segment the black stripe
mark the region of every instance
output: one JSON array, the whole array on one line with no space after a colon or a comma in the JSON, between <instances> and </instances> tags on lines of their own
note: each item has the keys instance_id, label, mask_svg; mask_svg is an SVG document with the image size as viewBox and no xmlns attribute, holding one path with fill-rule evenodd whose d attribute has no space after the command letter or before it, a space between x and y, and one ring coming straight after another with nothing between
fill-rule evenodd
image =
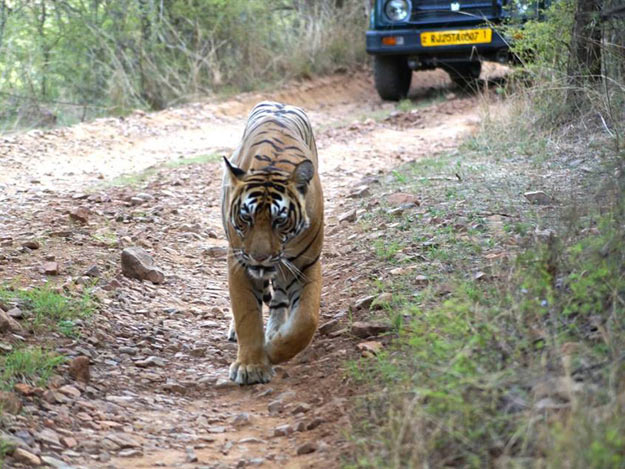
<instances>
[{"instance_id":1,"label":"black stripe","mask_svg":"<svg viewBox=\"0 0 625 469\"><path fill-rule=\"evenodd\" d=\"M270 145L275 149L273 150L280 152L282 151L281 147L280 147L270 140L268 139L263 139L263 140L256 142L252 145L250 146L253 147L266 143Z\"/></svg>"},{"instance_id":2,"label":"black stripe","mask_svg":"<svg viewBox=\"0 0 625 469\"><path fill-rule=\"evenodd\" d=\"M270 162L271 160L272 159L268 156L266 155L262 155L259 154L255 155L255 157L257 160Z\"/></svg>"},{"instance_id":3,"label":"black stripe","mask_svg":"<svg viewBox=\"0 0 625 469\"><path fill-rule=\"evenodd\" d=\"M275 124L282 128L287 128L287 126L282 122L277 119L269 119L264 122L271 123Z\"/></svg>"},{"instance_id":4,"label":"black stripe","mask_svg":"<svg viewBox=\"0 0 625 469\"><path fill-rule=\"evenodd\" d=\"M268 306L270 307L270 309L288 308L289 306L289 304L285 302L283 302L276 304Z\"/></svg>"},{"instance_id":5,"label":"black stripe","mask_svg":"<svg viewBox=\"0 0 625 469\"><path fill-rule=\"evenodd\" d=\"M298 163L283 159L282 159L274 161L274 164L282 163L286 164L290 164L297 167ZM303 157L303 155L296 155L294 156L299 156Z\"/></svg>"},{"instance_id":6,"label":"black stripe","mask_svg":"<svg viewBox=\"0 0 625 469\"><path fill-rule=\"evenodd\" d=\"M307 269L311 267L319 261L320 257L320 255L318 255L315 259L315 260L310 263L306 265L300 270L302 273L306 271Z\"/></svg>"},{"instance_id":7,"label":"black stripe","mask_svg":"<svg viewBox=\"0 0 625 469\"><path fill-rule=\"evenodd\" d=\"M307 251L312 245L315 242L319 235L322 228L322 224L320 223L317 231L313 238L303 250L298 254L294 257L287 259L291 262L295 261L297 259Z\"/></svg>"}]
</instances>

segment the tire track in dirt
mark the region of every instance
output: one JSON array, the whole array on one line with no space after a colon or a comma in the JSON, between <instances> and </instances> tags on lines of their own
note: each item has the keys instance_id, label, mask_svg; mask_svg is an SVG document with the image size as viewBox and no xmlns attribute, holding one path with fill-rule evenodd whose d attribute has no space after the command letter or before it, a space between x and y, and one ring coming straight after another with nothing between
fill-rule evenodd
<instances>
[{"instance_id":1,"label":"tire track in dirt","mask_svg":"<svg viewBox=\"0 0 625 469\"><path fill-rule=\"evenodd\" d=\"M193 468L272 467L337 467L340 454L350 447L342 432L349 426L348 405L351 390L343 375L341 362L359 355L353 338L345 330L348 309L368 288L367 272L357 271L358 263L371 254L354 249L358 225L337 222L340 215L353 208L362 213L361 201L349 197L355 188L367 184L402 163L452 148L478 124L479 98L450 96L423 109L395 114L377 121L366 116L390 113L395 106L377 100L367 73L356 77L340 76L321 80L304 89L294 87L271 96L245 95L227 103L194 105L151 115L136 114L123 121L109 119L74 128L8 137L0 145L0 155L11 155L0 183L5 187L0 218L4 252L0 254L0 277L24 285L43 280L38 268L45 258L53 257L61 266L61 277L56 282L71 291L80 290L82 274L93 263L101 269L97 294L103 305L92 325L85 323L78 338L52 337L58 351L68 356L89 355L92 365L92 381L85 387L63 376L50 386L71 383L79 389L81 396L48 402L33 397L27 401L29 412L9 423L11 433L29 432L43 454L52 454L75 467L140 468L167 467ZM306 105L317 133L326 203L326 235L321 323L337 319L339 330L329 335L317 334L310 348L277 370L276 379L267 384L241 388L227 381L227 368L237 349L224 339L229 320L223 236L219 216L220 163L158 168L138 188L95 185L118 175L153 166L161 161L232 149L242 133L246 111L266 97ZM157 286L122 278L118 263L121 247L138 244L148 249L167 275L166 283ZM37 437L45 427L78 441L74 448L59 446ZM91 214L86 226L68 222L67 210L78 205L88 206ZM450 94L445 76L435 72L425 76L437 94ZM45 239L45 248L35 251L18 249L25 238ZM146 202L134 206L131 200L139 192L147 194ZM26 342L39 341L35 335Z\"/></svg>"}]
</instances>

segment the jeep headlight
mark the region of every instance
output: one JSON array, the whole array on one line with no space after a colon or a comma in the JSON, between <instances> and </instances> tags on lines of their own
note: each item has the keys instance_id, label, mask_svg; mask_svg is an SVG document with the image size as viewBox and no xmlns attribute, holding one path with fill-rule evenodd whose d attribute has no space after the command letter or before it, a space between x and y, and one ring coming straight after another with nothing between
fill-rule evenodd
<instances>
[{"instance_id":1,"label":"jeep headlight","mask_svg":"<svg viewBox=\"0 0 625 469\"><path fill-rule=\"evenodd\" d=\"M388 19L394 22L399 22L407 20L409 18L411 7L409 0L390 0L385 3L384 12Z\"/></svg>"}]
</instances>

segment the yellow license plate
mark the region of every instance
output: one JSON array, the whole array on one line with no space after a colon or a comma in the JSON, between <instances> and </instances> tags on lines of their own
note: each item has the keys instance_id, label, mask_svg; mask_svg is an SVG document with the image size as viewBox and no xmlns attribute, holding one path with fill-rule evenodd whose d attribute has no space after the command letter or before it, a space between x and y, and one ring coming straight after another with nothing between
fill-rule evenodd
<instances>
[{"instance_id":1,"label":"yellow license plate","mask_svg":"<svg viewBox=\"0 0 625 469\"><path fill-rule=\"evenodd\" d=\"M431 32L425 32L421 33L421 42L422 46L426 47L450 45L458 45L471 44L490 43L492 39L492 30L489 28L484 28L482 29L458 30Z\"/></svg>"}]
</instances>

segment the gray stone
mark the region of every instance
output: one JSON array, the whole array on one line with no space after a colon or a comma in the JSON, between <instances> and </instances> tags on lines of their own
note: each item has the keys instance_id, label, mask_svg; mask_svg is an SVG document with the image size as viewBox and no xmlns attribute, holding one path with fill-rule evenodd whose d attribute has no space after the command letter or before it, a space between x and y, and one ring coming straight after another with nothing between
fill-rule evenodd
<instances>
[{"instance_id":1,"label":"gray stone","mask_svg":"<svg viewBox=\"0 0 625 469\"><path fill-rule=\"evenodd\" d=\"M142 456L143 452L141 450L137 449L124 449L118 453L118 456L123 457L129 457Z\"/></svg>"},{"instance_id":2,"label":"gray stone","mask_svg":"<svg viewBox=\"0 0 625 469\"><path fill-rule=\"evenodd\" d=\"M18 395L12 392L0 391L0 408L5 412L12 414L18 414L22 407L22 403Z\"/></svg>"},{"instance_id":3,"label":"gray stone","mask_svg":"<svg viewBox=\"0 0 625 469\"><path fill-rule=\"evenodd\" d=\"M60 442L58 434L54 430L47 428L45 428L40 431L35 433L35 437L40 441L55 446L62 446L61 442Z\"/></svg>"},{"instance_id":4,"label":"gray stone","mask_svg":"<svg viewBox=\"0 0 625 469\"><path fill-rule=\"evenodd\" d=\"M337 319L333 319L329 321L328 321L320 326L318 330L319 330L319 333L323 335L327 335L339 328L341 322Z\"/></svg>"},{"instance_id":5,"label":"gray stone","mask_svg":"<svg viewBox=\"0 0 625 469\"><path fill-rule=\"evenodd\" d=\"M25 315L23 311L19 308L15 307L7 311L8 316L12 317L12 318L17 320L19 319L23 319Z\"/></svg>"},{"instance_id":6,"label":"gray stone","mask_svg":"<svg viewBox=\"0 0 625 469\"><path fill-rule=\"evenodd\" d=\"M352 209L339 215L338 218L339 223L346 222L355 222L357 218L357 213L356 209Z\"/></svg>"},{"instance_id":7,"label":"gray stone","mask_svg":"<svg viewBox=\"0 0 625 469\"><path fill-rule=\"evenodd\" d=\"M74 467L69 465L63 461L54 457L50 456L41 456L42 461L56 469L74 469Z\"/></svg>"},{"instance_id":8,"label":"gray stone","mask_svg":"<svg viewBox=\"0 0 625 469\"><path fill-rule=\"evenodd\" d=\"M121 255L122 271L125 276L142 280L148 280L156 284L164 283L165 277L162 271L155 267L152 257L141 247L130 247L123 250Z\"/></svg>"},{"instance_id":9,"label":"gray stone","mask_svg":"<svg viewBox=\"0 0 625 469\"><path fill-rule=\"evenodd\" d=\"M540 205L548 205L553 202L551 198L543 191L530 191L524 193L524 196L530 203Z\"/></svg>"},{"instance_id":10,"label":"gray stone","mask_svg":"<svg viewBox=\"0 0 625 469\"><path fill-rule=\"evenodd\" d=\"M159 357L151 356L143 360L138 360L133 363L138 367L146 368L147 367L162 367L166 366L167 361Z\"/></svg>"},{"instance_id":11,"label":"gray stone","mask_svg":"<svg viewBox=\"0 0 625 469\"><path fill-rule=\"evenodd\" d=\"M313 442L307 442L297 448L297 454L300 455L308 454L316 451L318 448L317 444Z\"/></svg>"},{"instance_id":12,"label":"gray stone","mask_svg":"<svg viewBox=\"0 0 625 469\"><path fill-rule=\"evenodd\" d=\"M276 415L282 412L284 408L284 403L280 400L276 400L271 402L268 404L268 410L271 416Z\"/></svg>"},{"instance_id":13,"label":"gray stone","mask_svg":"<svg viewBox=\"0 0 625 469\"><path fill-rule=\"evenodd\" d=\"M186 456L186 461L190 463L197 462L198 458L193 447L190 446L185 448Z\"/></svg>"},{"instance_id":14,"label":"gray stone","mask_svg":"<svg viewBox=\"0 0 625 469\"><path fill-rule=\"evenodd\" d=\"M206 248L203 252L203 254L213 258L224 258L226 257L228 253L228 249L224 247L220 246L211 246Z\"/></svg>"},{"instance_id":15,"label":"gray stone","mask_svg":"<svg viewBox=\"0 0 625 469\"><path fill-rule=\"evenodd\" d=\"M22 448L18 448L13 451L12 456L15 460L21 463L31 466L37 466L41 465L41 459L36 455Z\"/></svg>"},{"instance_id":16,"label":"gray stone","mask_svg":"<svg viewBox=\"0 0 625 469\"><path fill-rule=\"evenodd\" d=\"M374 295L368 295L368 296L360 298L355 302L354 307L357 309L368 309L376 298Z\"/></svg>"},{"instance_id":17,"label":"gray stone","mask_svg":"<svg viewBox=\"0 0 625 469\"><path fill-rule=\"evenodd\" d=\"M285 424L286 425L281 425L275 428L274 429L273 436L287 436L293 433L294 431L293 427L291 425Z\"/></svg>"},{"instance_id":18,"label":"gray stone","mask_svg":"<svg viewBox=\"0 0 625 469\"><path fill-rule=\"evenodd\" d=\"M1 310L0 311L0 333L9 332L22 333L23 329L21 325L7 313Z\"/></svg>"},{"instance_id":19,"label":"gray stone","mask_svg":"<svg viewBox=\"0 0 625 469\"><path fill-rule=\"evenodd\" d=\"M365 322L359 321L353 323L351 330L352 334L356 336L361 338L365 338L379 335L392 329L390 325L378 322Z\"/></svg>"}]
</instances>

